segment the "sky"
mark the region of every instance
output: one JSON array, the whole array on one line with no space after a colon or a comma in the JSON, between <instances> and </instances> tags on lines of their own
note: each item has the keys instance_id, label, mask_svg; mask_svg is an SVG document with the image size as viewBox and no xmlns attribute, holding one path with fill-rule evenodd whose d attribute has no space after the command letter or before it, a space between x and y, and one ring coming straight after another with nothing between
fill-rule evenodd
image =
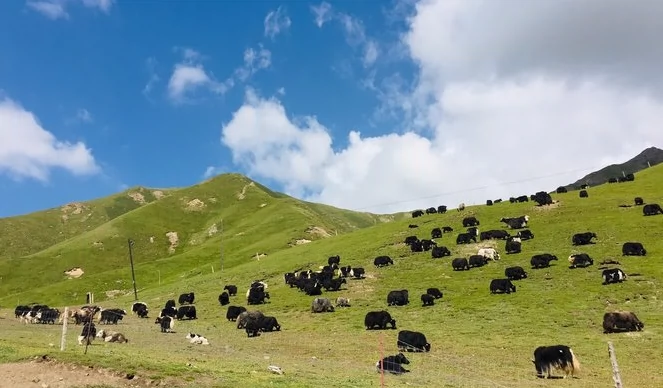
<instances>
[{"instance_id":1,"label":"sky","mask_svg":"<svg viewBox=\"0 0 663 388\"><path fill-rule=\"evenodd\" d=\"M650 146L663 147L663 17L663 2L655 0L625 1L408 0L317 2L178 0L16 0L0 2L0 218L109 195L136 186L160 188L191 186L222 173L239 172L271 188L302 199L360 211L387 213L441 205L476 204L494 199L555 189L605 165L624 162Z\"/></svg>"}]
</instances>

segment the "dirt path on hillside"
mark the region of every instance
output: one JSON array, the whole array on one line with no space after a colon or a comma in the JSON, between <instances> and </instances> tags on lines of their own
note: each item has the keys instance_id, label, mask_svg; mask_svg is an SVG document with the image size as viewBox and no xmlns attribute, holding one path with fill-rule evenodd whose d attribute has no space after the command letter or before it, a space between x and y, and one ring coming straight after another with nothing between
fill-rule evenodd
<instances>
[{"instance_id":1,"label":"dirt path on hillside","mask_svg":"<svg viewBox=\"0 0 663 388\"><path fill-rule=\"evenodd\" d=\"M26 362L0 364L0 388L83 388L87 386L103 385L104 387L123 388L136 388L158 385L145 378L135 377L129 379L114 372L100 368L66 364L48 359L39 358L35 360Z\"/></svg>"}]
</instances>

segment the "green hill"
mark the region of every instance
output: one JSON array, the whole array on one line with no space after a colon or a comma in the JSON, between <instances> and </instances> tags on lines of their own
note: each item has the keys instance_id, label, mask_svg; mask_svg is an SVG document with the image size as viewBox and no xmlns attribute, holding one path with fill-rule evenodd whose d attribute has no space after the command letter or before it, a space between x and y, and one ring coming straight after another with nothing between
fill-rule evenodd
<instances>
[{"instance_id":1,"label":"green hill","mask_svg":"<svg viewBox=\"0 0 663 388\"><path fill-rule=\"evenodd\" d=\"M128 239L134 240L133 253L141 288L201 270L200 265L209 270L211 264L220 268L221 243L223 238L225 268L248 261L258 253L270 255L276 251L391 220L394 216L383 216L347 211L328 206L304 202L272 191L239 174L226 174L189 188L158 191L142 188L87 203L70 204L60 208L4 220L1 225L11 232L3 236L3 243L11 247L0 260L0 273L7 274L0 285L0 295L10 295L13 299L28 300L39 298L47 303L76 303L86 291L96 292L99 302L109 295L128 292L131 286L126 277L129 262ZM44 291L30 281L34 273L39 273L40 284L62 284L56 292ZM84 273L80 276L64 272L78 268Z\"/></svg>"},{"instance_id":2,"label":"green hill","mask_svg":"<svg viewBox=\"0 0 663 388\"><path fill-rule=\"evenodd\" d=\"M576 192L552 195L557 204L538 208L530 202L467 207L463 213L455 211L379 224L273 252L263 247L284 245L285 231L299 232L291 238L301 238L304 231L286 223L296 215L305 214L308 221L323 211L314 206L282 197L277 198L255 185L255 202L242 211L232 210L247 203L228 195L234 204L221 212L232 229L224 245L229 265L212 273L209 263L218 253L218 235L198 244L170 257L136 264L140 299L150 305L152 319L167 300L184 292L195 291L199 320L176 322L177 335L161 334L153 319L142 320L130 315L114 329L125 333L132 341L126 345L94 343L86 354L75 343L79 328L71 329L64 353L51 349L48 343L59 343L60 326L19 324L10 309L1 310L0 361L9 361L47 353L60 360L104 366L156 379L175 378L183 385L202 387L261 386L299 387L326 386L355 388L379 386L381 380L374 367L381 354L395 354L397 330L367 331L362 325L366 312L387 309L397 321L398 329L422 331L433 346L429 354L408 354L410 374L384 377L386 386L448 387L604 387L614 385L606 341L614 343L624 386L663 387L663 376L658 372L663 361L663 299L662 290L663 216L643 217L641 207L618 207L641 195L647 203L663 203L663 164L637 173L635 182L589 188L589 198L580 199ZM366 280L350 280L341 292L324 292L323 297L349 297L353 306L325 314L310 313L311 297L285 285L282 273L304 267L316 269L332 254L341 255L341 264L367 268ZM251 307L278 318L283 330L251 339L225 319L226 308L219 306L217 298L224 284L237 284L240 290L231 300L232 305L247 305L243 294L253 279L264 279L269 285L270 303ZM528 214L535 239L523 242L522 254L504 255L504 241L457 246L454 242L464 216L474 215L481 221L480 230L504 229L498 219ZM13 306L18 302L71 300L72 291L104 290L120 279L127 290L128 268L125 263L121 268L49 285L33 275L34 290L0 299L1 306ZM572 347L582 366L577 380L537 380L531 360L536 346L566 344ZM430 229L447 225L456 229L437 241L453 251L451 258L431 259L430 253L413 253L401 242L410 234L429 238ZM642 333L602 334L602 314L617 310L633 310L646 325ZM153 224L141 220L156 219L149 209L163 203L163 199L117 218L108 225L125 225L123 219L132 219L136 241L146 246L139 256L151 254L145 241ZM469 271L452 271L450 259L475 253L481 246L496 246L503 259ZM504 268L515 265L524 266L530 277L516 282L518 292L508 295L490 295L489 280L504 277ZM620 284L602 285L600 261L617 260L630 278ZM386 307L386 294L393 289L409 289L411 304L401 307ZM531 270L528 262L533 254L549 252L560 257L550 268ZM621 257L621 245L627 241L642 241L649 254L645 257ZM569 270L567 256L584 251L595 259L593 267ZM418 297L429 287L439 287L445 296L432 307L422 308ZM597 244L579 247L571 246L571 235L591 230L598 235ZM134 295L123 295L101 302L101 306L130 308ZM189 330L209 338L210 346L189 345L183 337ZM396 265L377 269L371 264L377 255L391 255ZM173 193L169 210L184 219L187 213L176 208L183 202ZM81 236L67 244L82 249L97 238ZM273 198L270 212L261 213L263 198ZM277 365L286 372L281 376L268 372L268 365ZM171 274L159 284L154 281L157 271ZM256 252L269 253L259 260L249 258ZM208 223L188 221L204 231ZM65 244L49 249L53 252L65 251ZM325 220L321 218L306 225L319 225ZM251 237L237 234L252 229ZM418 224L418 229L408 229L410 223ZM127 243L119 236L118 247ZM366 215L366 224L376 219ZM195 198L206 199L197 191Z\"/></svg>"},{"instance_id":3,"label":"green hill","mask_svg":"<svg viewBox=\"0 0 663 388\"><path fill-rule=\"evenodd\" d=\"M646 149L636 156L629 160L623 163L610 165L589 174L567 186L578 190L581 185L586 184L594 186L607 183L610 178L617 178L621 177L625 174L635 173L651 166L657 165L663 162L663 150L655 147L651 147Z\"/></svg>"}]
</instances>

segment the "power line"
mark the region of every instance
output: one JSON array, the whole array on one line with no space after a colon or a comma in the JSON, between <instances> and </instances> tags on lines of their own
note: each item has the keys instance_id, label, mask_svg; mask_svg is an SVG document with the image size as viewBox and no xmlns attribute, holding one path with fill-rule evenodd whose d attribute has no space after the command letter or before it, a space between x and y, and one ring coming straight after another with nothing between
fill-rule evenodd
<instances>
[{"instance_id":1,"label":"power line","mask_svg":"<svg viewBox=\"0 0 663 388\"><path fill-rule=\"evenodd\" d=\"M520 180L508 181L491 185L487 185L453 191L445 192L427 196L378 204L357 208L347 209L350 210L357 211L379 207L394 205L411 202L420 201L420 200L438 198L443 196L470 192L498 186L502 186L533 181L568 174L596 169L597 167L587 168L560 172L542 176L526 178Z\"/></svg>"}]
</instances>

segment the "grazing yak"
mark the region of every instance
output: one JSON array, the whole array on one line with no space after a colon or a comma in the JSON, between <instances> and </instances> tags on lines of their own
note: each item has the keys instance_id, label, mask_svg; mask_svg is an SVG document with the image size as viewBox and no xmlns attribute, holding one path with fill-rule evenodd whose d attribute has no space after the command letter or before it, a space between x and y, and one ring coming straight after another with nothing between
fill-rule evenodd
<instances>
[{"instance_id":1,"label":"grazing yak","mask_svg":"<svg viewBox=\"0 0 663 388\"><path fill-rule=\"evenodd\" d=\"M393 265L394 263L392 259L388 256L379 256L374 259L374 265L379 268L384 266Z\"/></svg>"},{"instance_id":2,"label":"grazing yak","mask_svg":"<svg viewBox=\"0 0 663 388\"><path fill-rule=\"evenodd\" d=\"M541 346L535 349L533 362L535 366L537 377L543 378L544 377L550 378L553 369L562 369L565 373L565 378L570 375L572 376L580 370L580 365L571 348L564 345L554 345L552 346Z\"/></svg>"},{"instance_id":3,"label":"grazing yak","mask_svg":"<svg viewBox=\"0 0 663 388\"><path fill-rule=\"evenodd\" d=\"M341 297L337 297L336 302L336 307L349 307L351 306L349 298Z\"/></svg>"},{"instance_id":4,"label":"grazing yak","mask_svg":"<svg viewBox=\"0 0 663 388\"><path fill-rule=\"evenodd\" d=\"M470 244L470 241L477 242L476 239L477 236L473 234L467 233L461 233L457 235L456 244Z\"/></svg>"},{"instance_id":5,"label":"grazing yak","mask_svg":"<svg viewBox=\"0 0 663 388\"><path fill-rule=\"evenodd\" d=\"M635 242L627 242L623 244L622 249L622 255L625 256L644 256L646 255L646 251L642 244L643 243Z\"/></svg>"},{"instance_id":6,"label":"grazing yak","mask_svg":"<svg viewBox=\"0 0 663 388\"><path fill-rule=\"evenodd\" d=\"M411 213L412 217L412 218L416 218L424 215L424 214L423 210L416 210Z\"/></svg>"},{"instance_id":7,"label":"grazing yak","mask_svg":"<svg viewBox=\"0 0 663 388\"><path fill-rule=\"evenodd\" d=\"M505 252L508 254L515 254L520 253L522 249L522 245L521 240L519 237L511 237L506 241L505 246Z\"/></svg>"},{"instance_id":8,"label":"grazing yak","mask_svg":"<svg viewBox=\"0 0 663 388\"><path fill-rule=\"evenodd\" d=\"M561 186L556 189L556 193L559 194L567 193L568 191L566 187L562 186Z\"/></svg>"},{"instance_id":9,"label":"grazing yak","mask_svg":"<svg viewBox=\"0 0 663 388\"><path fill-rule=\"evenodd\" d=\"M189 332L185 337L185 339L188 339L191 344L209 345L209 341L204 337L200 335Z\"/></svg>"},{"instance_id":10,"label":"grazing yak","mask_svg":"<svg viewBox=\"0 0 663 388\"><path fill-rule=\"evenodd\" d=\"M646 216L650 216L658 214L663 214L663 210L659 204L648 204L643 206L643 215Z\"/></svg>"},{"instance_id":11,"label":"grazing yak","mask_svg":"<svg viewBox=\"0 0 663 388\"><path fill-rule=\"evenodd\" d=\"M440 247L436 246L432 248L431 254L432 258L436 259L437 258L442 258L446 256L451 256L451 252L450 251L447 247L442 246Z\"/></svg>"},{"instance_id":12,"label":"grazing yak","mask_svg":"<svg viewBox=\"0 0 663 388\"><path fill-rule=\"evenodd\" d=\"M568 257L569 264L571 269L589 267L587 266L593 265L594 261L588 254L584 253L577 254L573 254Z\"/></svg>"},{"instance_id":13,"label":"grazing yak","mask_svg":"<svg viewBox=\"0 0 663 388\"><path fill-rule=\"evenodd\" d=\"M397 345L400 351L417 352L429 352L431 348L430 342L429 344L424 334L419 332L406 330L402 330L398 332Z\"/></svg>"},{"instance_id":14,"label":"grazing yak","mask_svg":"<svg viewBox=\"0 0 663 388\"><path fill-rule=\"evenodd\" d=\"M585 245L592 244L592 239L597 237L596 233L592 232L585 232L581 233L577 233L572 236L572 245L576 246L581 245Z\"/></svg>"},{"instance_id":15,"label":"grazing yak","mask_svg":"<svg viewBox=\"0 0 663 388\"><path fill-rule=\"evenodd\" d=\"M644 323L641 322L634 313L626 311L620 311L616 312L608 312L604 314L603 321L603 325L604 333L609 333L629 331L641 331L644 327Z\"/></svg>"},{"instance_id":16,"label":"grazing yak","mask_svg":"<svg viewBox=\"0 0 663 388\"><path fill-rule=\"evenodd\" d=\"M185 293L180 295L178 299L180 305L187 304L193 304L195 299L195 295L194 292L188 292L190 293Z\"/></svg>"},{"instance_id":17,"label":"grazing yak","mask_svg":"<svg viewBox=\"0 0 663 388\"><path fill-rule=\"evenodd\" d=\"M103 329L98 331L96 337L99 338L103 339L104 342L109 342L126 343L130 341L121 333L116 332L112 331L107 331Z\"/></svg>"},{"instance_id":18,"label":"grazing yak","mask_svg":"<svg viewBox=\"0 0 663 388\"><path fill-rule=\"evenodd\" d=\"M384 310L379 311L374 311L368 312L365 316L364 323L366 330L379 329L384 330L387 328L387 324L391 325L391 329L396 329L396 320L391 317L390 313Z\"/></svg>"},{"instance_id":19,"label":"grazing yak","mask_svg":"<svg viewBox=\"0 0 663 388\"><path fill-rule=\"evenodd\" d=\"M585 190L581 190L579 193L579 197L582 198L588 198L589 196L587 191Z\"/></svg>"},{"instance_id":20,"label":"grazing yak","mask_svg":"<svg viewBox=\"0 0 663 388\"><path fill-rule=\"evenodd\" d=\"M466 258L454 258L452 262L452 267L454 271L461 270L469 270L470 268L468 261Z\"/></svg>"},{"instance_id":21,"label":"grazing yak","mask_svg":"<svg viewBox=\"0 0 663 388\"><path fill-rule=\"evenodd\" d=\"M405 290L394 290L389 292L387 298L387 306L403 306L409 304L408 294L408 290L404 289Z\"/></svg>"},{"instance_id":22,"label":"grazing yak","mask_svg":"<svg viewBox=\"0 0 663 388\"><path fill-rule=\"evenodd\" d=\"M143 318L148 318L148 308L146 304L142 302L136 302L132 304L132 314L136 314L138 317Z\"/></svg>"},{"instance_id":23,"label":"grazing yak","mask_svg":"<svg viewBox=\"0 0 663 388\"><path fill-rule=\"evenodd\" d=\"M257 311L245 311L240 314L237 319L237 329L241 329L245 328L246 325L249 320L255 320L260 319L265 316L262 312L255 310Z\"/></svg>"},{"instance_id":24,"label":"grazing yak","mask_svg":"<svg viewBox=\"0 0 663 388\"><path fill-rule=\"evenodd\" d=\"M529 221L529 216L527 215L517 217L513 218L502 218L501 217L500 222L506 223L511 229L519 229L526 228Z\"/></svg>"},{"instance_id":25,"label":"grazing yak","mask_svg":"<svg viewBox=\"0 0 663 388\"><path fill-rule=\"evenodd\" d=\"M481 242L482 241L493 239L506 239L511 236L510 235L507 231L503 230L490 230L482 232L481 232L479 237Z\"/></svg>"},{"instance_id":26,"label":"grazing yak","mask_svg":"<svg viewBox=\"0 0 663 388\"><path fill-rule=\"evenodd\" d=\"M312 302L311 309L313 313L331 312L335 311L333 306L331 302L328 298L315 298Z\"/></svg>"},{"instance_id":27,"label":"grazing yak","mask_svg":"<svg viewBox=\"0 0 663 388\"><path fill-rule=\"evenodd\" d=\"M235 285L225 285L223 289L224 290L228 291L229 296L236 296L237 292L237 286Z\"/></svg>"},{"instance_id":28,"label":"grazing yak","mask_svg":"<svg viewBox=\"0 0 663 388\"><path fill-rule=\"evenodd\" d=\"M471 217L465 217L462 221L463 226L466 227L471 227L480 225L480 224L479 220L475 217L473 216L469 216Z\"/></svg>"},{"instance_id":29,"label":"grazing yak","mask_svg":"<svg viewBox=\"0 0 663 388\"><path fill-rule=\"evenodd\" d=\"M246 311L247 311L245 307L241 306L228 306L226 317L228 321L236 321L240 314Z\"/></svg>"},{"instance_id":30,"label":"grazing yak","mask_svg":"<svg viewBox=\"0 0 663 388\"><path fill-rule=\"evenodd\" d=\"M427 294L432 296L436 299L440 299L443 297L443 293L437 288L428 288L426 292Z\"/></svg>"},{"instance_id":31,"label":"grazing yak","mask_svg":"<svg viewBox=\"0 0 663 388\"><path fill-rule=\"evenodd\" d=\"M491 294L500 293L504 293L509 294L512 292L516 293L516 286L508 279L492 279L490 285L490 290Z\"/></svg>"},{"instance_id":32,"label":"grazing yak","mask_svg":"<svg viewBox=\"0 0 663 388\"><path fill-rule=\"evenodd\" d=\"M602 271L603 285L606 285L612 283L619 283L623 282L626 278L626 274L622 270L618 268L611 269L607 269Z\"/></svg>"},{"instance_id":33,"label":"grazing yak","mask_svg":"<svg viewBox=\"0 0 663 388\"><path fill-rule=\"evenodd\" d=\"M522 240L529 240L534 238L534 234L528 229L524 229L526 230L521 230L517 232L516 237L520 238Z\"/></svg>"},{"instance_id":34,"label":"grazing yak","mask_svg":"<svg viewBox=\"0 0 663 388\"><path fill-rule=\"evenodd\" d=\"M334 256L330 256L328 259L328 265L331 266L335 264L336 266L340 265L340 255L336 255Z\"/></svg>"},{"instance_id":35,"label":"grazing yak","mask_svg":"<svg viewBox=\"0 0 663 388\"><path fill-rule=\"evenodd\" d=\"M377 361L376 365L376 369L379 373L383 371L388 372L394 374L401 374L406 373L411 371L403 368L401 364L410 364L409 360L401 353L400 354L385 357L381 360Z\"/></svg>"},{"instance_id":36,"label":"grazing yak","mask_svg":"<svg viewBox=\"0 0 663 388\"><path fill-rule=\"evenodd\" d=\"M116 324L123 319L124 315L126 315L126 311L121 309L113 308L115 309L109 309L101 310L101 314L99 322L101 324Z\"/></svg>"},{"instance_id":37,"label":"grazing yak","mask_svg":"<svg viewBox=\"0 0 663 388\"><path fill-rule=\"evenodd\" d=\"M218 300L221 306L224 306L229 304L230 302L229 294L225 291L224 291L220 294L219 295Z\"/></svg>"},{"instance_id":38,"label":"grazing yak","mask_svg":"<svg viewBox=\"0 0 663 388\"><path fill-rule=\"evenodd\" d=\"M191 320L193 319L197 319L196 307L192 305L184 305L179 307L177 313L176 318L179 320L187 319Z\"/></svg>"},{"instance_id":39,"label":"grazing yak","mask_svg":"<svg viewBox=\"0 0 663 388\"><path fill-rule=\"evenodd\" d=\"M539 254L532 256L530 262L532 269L545 268L550 266L550 261L554 261L553 260L557 261L558 260L556 256L548 253L543 253L545 254Z\"/></svg>"},{"instance_id":40,"label":"grazing yak","mask_svg":"<svg viewBox=\"0 0 663 388\"><path fill-rule=\"evenodd\" d=\"M267 284L261 281L257 281L252 283L246 294L248 304L251 305L263 304L266 303L265 300L270 298L269 293L265 290L267 290Z\"/></svg>"},{"instance_id":41,"label":"grazing yak","mask_svg":"<svg viewBox=\"0 0 663 388\"><path fill-rule=\"evenodd\" d=\"M636 206L640 206L644 205L644 201L642 197L635 197L634 199L634 203Z\"/></svg>"},{"instance_id":42,"label":"grazing yak","mask_svg":"<svg viewBox=\"0 0 663 388\"><path fill-rule=\"evenodd\" d=\"M441 238L443 233L441 229L438 227L431 229L431 238L433 239L437 238Z\"/></svg>"},{"instance_id":43,"label":"grazing yak","mask_svg":"<svg viewBox=\"0 0 663 388\"><path fill-rule=\"evenodd\" d=\"M432 296L428 294L423 294L421 295L422 307L431 306L435 305L434 304L435 298Z\"/></svg>"},{"instance_id":44,"label":"grazing yak","mask_svg":"<svg viewBox=\"0 0 663 388\"><path fill-rule=\"evenodd\" d=\"M162 333L171 333L174 328L175 320L175 318L167 316L163 316L165 317L159 317L157 318L155 323L159 324Z\"/></svg>"},{"instance_id":45,"label":"grazing yak","mask_svg":"<svg viewBox=\"0 0 663 388\"><path fill-rule=\"evenodd\" d=\"M481 267L487 264L489 260L489 259L484 256L480 255L471 255L469 258L468 263L469 267Z\"/></svg>"},{"instance_id":46,"label":"grazing yak","mask_svg":"<svg viewBox=\"0 0 663 388\"><path fill-rule=\"evenodd\" d=\"M81 333L78 337L77 339L79 345L83 345L83 340L86 340L86 343L89 344L92 342L95 337L97 333L96 327L94 323L90 321L84 323Z\"/></svg>"},{"instance_id":47,"label":"grazing yak","mask_svg":"<svg viewBox=\"0 0 663 388\"><path fill-rule=\"evenodd\" d=\"M505 270L505 275L508 279L513 280L518 280L522 279L527 278L527 274L523 268L519 266L515 266L511 267L507 267Z\"/></svg>"},{"instance_id":48,"label":"grazing yak","mask_svg":"<svg viewBox=\"0 0 663 388\"><path fill-rule=\"evenodd\" d=\"M494 260L492 261L500 260L500 256L496 249L494 248L480 248L476 254L484 257L489 260Z\"/></svg>"}]
</instances>

